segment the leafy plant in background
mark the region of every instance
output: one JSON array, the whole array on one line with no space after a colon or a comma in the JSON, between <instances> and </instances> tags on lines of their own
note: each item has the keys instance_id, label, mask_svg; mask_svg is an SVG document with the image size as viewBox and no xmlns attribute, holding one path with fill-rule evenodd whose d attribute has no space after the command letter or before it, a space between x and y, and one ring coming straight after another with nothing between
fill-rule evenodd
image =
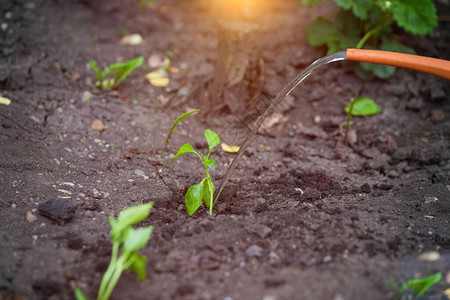
<instances>
[{"instance_id":1,"label":"leafy plant in background","mask_svg":"<svg viewBox=\"0 0 450 300\"><path fill-rule=\"evenodd\" d=\"M165 141L165 145L166 149L170 141L171 135L176 132L175 129L175 127L179 125L185 118L201 110L197 109L196 109L184 113L179 116L173 123L169 130L167 137Z\"/></svg>"},{"instance_id":2,"label":"leafy plant in background","mask_svg":"<svg viewBox=\"0 0 450 300\"><path fill-rule=\"evenodd\" d=\"M351 120L353 116L367 116L377 114L381 112L381 108L370 98L365 96L361 97L360 98L357 94L347 105L345 108L346 116L346 128L345 135L344 139L347 140L348 134L351 124Z\"/></svg>"},{"instance_id":3,"label":"leafy plant in background","mask_svg":"<svg viewBox=\"0 0 450 300\"><path fill-rule=\"evenodd\" d=\"M95 61L90 60L89 64L95 73L98 80L98 84L96 87L100 89L106 88L107 89L115 88L135 69L141 66L144 60L143 56L139 57L123 63L117 63L113 64L108 67L105 67L103 71L100 71ZM115 72L114 79L106 80L106 76L112 72Z\"/></svg>"},{"instance_id":4,"label":"leafy plant in background","mask_svg":"<svg viewBox=\"0 0 450 300\"><path fill-rule=\"evenodd\" d=\"M111 230L110 234L113 242L111 260L108 268L104 274L99 288L97 300L108 300L121 275L124 270L134 270L141 281L145 281L146 277L145 267L147 261L146 257L137 253L137 251L147 244L151 236L153 230L153 226L146 227L135 229L131 226L147 218L154 203L152 202L140 205L132 206L121 211L116 219L112 216L108 217L111 226ZM78 300L90 300L79 288L75 288L75 295Z\"/></svg>"},{"instance_id":5,"label":"leafy plant in background","mask_svg":"<svg viewBox=\"0 0 450 300\"><path fill-rule=\"evenodd\" d=\"M185 198L186 207L189 215L192 215L201 205L203 201L209 209L209 214L212 215L212 211L215 201L213 203L213 198L215 189L210 177L208 169L215 170L215 161L209 158L211 152L220 142L219 136L214 132L208 129L203 132L208 145L209 150L207 155L203 155L194 150L192 146L188 143L182 145L175 156L171 161L170 164L172 164L174 160L183 155L189 153L195 153L200 159L205 169L206 177L198 184L191 186L186 193Z\"/></svg>"},{"instance_id":6,"label":"leafy plant in background","mask_svg":"<svg viewBox=\"0 0 450 300\"><path fill-rule=\"evenodd\" d=\"M337 13L334 23L329 19L324 17L318 17L308 26L307 33L308 42L313 46L327 45L328 49L328 54L349 48L365 48L407 53L414 53L413 49L402 44L394 38L392 27L394 23L408 32L419 35L424 35L432 32L437 25L437 19L436 8L431 0L333 0L342 9ZM395 67L363 63L351 65L356 74L363 78L370 78L374 76L381 78L387 78L393 75L395 71ZM304 5L312 6L324 0L301 0Z\"/></svg>"},{"instance_id":7,"label":"leafy plant in background","mask_svg":"<svg viewBox=\"0 0 450 300\"><path fill-rule=\"evenodd\" d=\"M393 279L389 278L388 280L394 291L398 300L405 299L415 299L421 296L430 289L429 288L440 281L442 277L442 273L437 273L421 279L415 279L411 280L403 284L400 289ZM412 294L405 298L401 298L403 293L412 287Z\"/></svg>"},{"instance_id":8,"label":"leafy plant in background","mask_svg":"<svg viewBox=\"0 0 450 300\"><path fill-rule=\"evenodd\" d=\"M156 2L158 0L139 0L139 7L141 11L145 9L145 6L146 8L149 4L149 3L151 4Z\"/></svg>"}]
</instances>

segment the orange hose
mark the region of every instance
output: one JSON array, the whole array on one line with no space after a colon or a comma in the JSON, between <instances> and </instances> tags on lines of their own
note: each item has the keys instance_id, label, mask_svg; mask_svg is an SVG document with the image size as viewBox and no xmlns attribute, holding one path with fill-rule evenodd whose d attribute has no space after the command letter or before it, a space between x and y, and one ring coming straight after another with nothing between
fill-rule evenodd
<instances>
[{"instance_id":1,"label":"orange hose","mask_svg":"<svg viewBox=\"0 0 450 300\"><path fill-rule=\"evenodd\" d=\"M450 61L415 55L384 51L375 50L355 49L347 49L346 54L346 60L371 63L406 68L423 72L450 80Z\"/></svg>"}]
</instances>

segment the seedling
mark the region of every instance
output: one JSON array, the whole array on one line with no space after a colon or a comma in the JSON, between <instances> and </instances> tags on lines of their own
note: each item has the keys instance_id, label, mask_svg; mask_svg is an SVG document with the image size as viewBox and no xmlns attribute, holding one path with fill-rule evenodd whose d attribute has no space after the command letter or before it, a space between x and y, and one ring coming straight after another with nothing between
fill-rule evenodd
<instances>
[{"instance_id":1,"label":"seedling","mask_svg":"<svg viewBox=\"0 0 450 300\"><path fill-rule=\"evenodd\" d=\"M141 66L144 60L143 56L136 58L124 63L116 63L104 68L104 70L100 72L100 70L97 65L96 62L91 60L89 63L90 67L94 70L98 80L97 88L100 89L106 88L107 89L115 88L135 69ZM106 80L106 76L113 71L115 72L113 79Z\"/></svg>"},{"instance_id":2,"label":"seedling","mask_svg":"<svg viewBox=\"0 0 450 300\"><path fill-rule=\"evenodd\" d=\"M206 128L204 135L208 144L209 151L208 151L207 155L203 155L194 150L192 146L188 143L181 146L176 155L171 161L170 164L172 164L174 160L183 155L189 153L195 153L200 159L205 169L206 177L198 184L191 186L186 193L185 198L186 207L189 215L192 215L201 205L203 201L209 209L209 214L212 215L213 207L217 199L217 196L213 203L213 198L215 189L210 177L208 169L215 170L215 161L209 158L211 152L220 142L219 136L214 132Z\"/></svg>"},{"instance_id":3,"label":"seedling","mask_svg":"<svg viewBox=\"0 0 450 300\"><path fill-rule=\"evenodd\" d=\"M179 116L173 123L169 130L167 137L165 141L165 145L166 149L170 141L171 135L176 132L175 129L175 127L179 125L185 118L199 111L199 109L195 109L184 113Z\"/></svg>"},{"instance_id":4,"label":"seedling","mask_svg":"<svg viewBox=\"0 0 450 300\"><path fill-rule=\"evenodd\" d=\"M398 300L405 299L415 299L421 296L430 289L429 288L440 281L442 277L442 273L437 273L421 279L415 279L411 280L403 284L400 289L393 279L389 278L388 280L395 293ZM406 297L407 298L402 298L402 294L411 287L413 289L412 294Z\"/></svg>"},{"instance_id":5,"label":"seedling","mask_svg":"<svg viewBox=\"0 0 450 300\"><path fill-rule=\"evenodd\" d=\"M147 244L151 236L153 230L153 226L146 227L135 229L131 226L147 218L153 205L153 201L145 204L129 207L120 212L116 220L113 216L109 216L109 221L111 226L111 230L110 234L113 242L111 260L108 268L104 274L102 280L98 293L97 300L108 300L121 275L124 270L134 270L141 281L145 281L146 277L145 266L147 261L146 257L137 253L137 251ZM75 288L75 295L78 300L90 300L79 288Z\"/></svg>"},{"instance_id":6,"label":"seedling","mask_svg":"<svg viewBox=\"0 0 450 300\"><path fill-rule=\"evenodd\" d=\"M347 113L346 119L346 123L345 140L347 140L348 134L351 124L351 120L353 116L365 116L377 114L381 112L381 108L369 97L359 97L356 95L347 105L345 108L345 112Z\"/></svg>"},{"instance_id":7,"label":"seedling","mask_svg":"<svg viewBox=\"0 0 450 300\"><path fill-rule=\"evenodd\" d=\"M408 53L414 53L413 49L402 44L395 39L392 28L394 22L400 27L413 34L424 35L432 32L438 24L436 10L432 0L411 1L397 0L333 0L341 9L337 14L334 23L324 17L319 17L308 26L307 32L308 42L313 46L327 45L329 54L348 48L365 48ZM388 78L394 74L395 67L362 63L350 66L360 77L367 78L375 76L379 78ZM301 0L303 4L310 6L320 3L324 0Z\"/></svg>"}]
</instances>

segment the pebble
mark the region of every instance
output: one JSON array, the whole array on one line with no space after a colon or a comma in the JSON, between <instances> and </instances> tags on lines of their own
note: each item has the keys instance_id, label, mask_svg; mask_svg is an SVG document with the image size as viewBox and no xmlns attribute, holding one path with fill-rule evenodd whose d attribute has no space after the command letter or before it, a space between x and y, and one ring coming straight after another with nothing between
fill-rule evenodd
<instances>
[{"instance_id":1,"label":"pebble","mask_svg":"<svg viewBox=\"0 0 450 300\"><path fill-rule=\"evenodd\" d=\"M26 216L26 220L30 223L35 222L37 219L38 218L34 215L33 214L31 211L27 211Z\"/></svg>"},{"instance_id":2,"label":"pebble","mask_svg":"<svg viewBox=\"0 0 450 300\"><path fill-rule=\"evenodd\" d=\"M137 169L135 171L134 169L134 174L138 176L144 176L145 174L145 172L141 170Z\"/></svg>"},{"instance_id":3,"label":"pebble","mask_svg":"<svg viewBox=\"0 0 450 300\"><path fill-rule=\"evenodd\" d=\"M18 206L14 203L12 204L11 205L11 206L13 209L17 207Z\"/></svg>"},{"instance_id":4,"label":"pebble","mask_svg":"<svg viewBox=\"0 0 450 300\"><path fill-rule=\"evenodd\" d=\"M438 201L438 198L436 197L424 197L424 202L425 204L434 203Z\"/></svg>"},{"instance_id":5,"label":"pebble","mask_svg":"<svg viewBox=\"0 0 450 300\"><path fill-rule=\"evenodd\" d=\"M388 177L395 178L399 177L400 176L398 172L396 170L392 170L387 173Z\"/></svg>"},{"instance_id":6,"label":"pebble","mask_svg":"<svg viewBox=\"0 0 450 300\"><path fill-rule=\"evenodd\" d=\"M248 257L262 257L263 255L263 250L260 246L256 245L253 245L248 248L247 248L246 252L245 252Z\"/></svg>"},{"instance_id":7,"label":"pebble","mask_svg":"<svg viewBox=\"0 0 450 300\"><path fill-rule=\"evenodd\" d=\"M92 190L93 196L95 199L102 199L103 195L96 189L94 189Z\"/></svg>"},{"instance_id":8,"label":"pebble","mask_svg":"<svg viewBox=\"0 0 450 300\"><path fill-rule=\"evenodd\" d=\"M92 94L88 91L85 91L81 93L80 96L81 100L84 101L88 101L92 98Z\"/></svg>"},{"instance_id":9,"label":"pebble","mask_svg":"<svg viewBox=\"0 0 450 300\"><path fill-rule=\"evenodd\" d=\"M58 224L63 225L70 221L73 217L78 206L78 203L73 200L69 199L51 199L43 203L39 204L38 208L38 212L42 215L51 219L57 222Z\"/></svg>"},{"instance_id":10,"label":"pebble","mask_svg":"<svg viewBox=\"0 0 450 300\"><path fill-rule=\"evenodd\" d=\"M250 225L245 227L245 230L249 233L254 234L258 236L263 239L267 237L272 231L272 229L267 226L260 224L252 224Z\"/></svg>"},{"instance_id":11,"label":"pebble","mask_svg":"<svg viewBox=\"0 0 450 300\"><path fill-rule=\"evenodd\" d=\"M333 258L329 255L328 255L323 258L323 262L326 263L330 262L332 259Z\"/></svg>"},{"instance_id":12,"label":"pebble","mask_svg":"<svg viewBox=\"0 0 450 300\"><path fill-rule=\"evenodd\" d=\"M418 259L422 261L428 261L426 262L436 261L440 260L440 256L439 252L435 251L427 251L419 255Z\"/></svg>"},{"instance_id":13,"label":"pebble","mask_svg":"<svg viewBox=\"0 0 450 300\"><path fill-rule=\"evenodd\" d=\"M88 210L86 212L85 210L84 216L90 218L92 218L94 215L92 211Z\"/></svg>"}]
</instances>

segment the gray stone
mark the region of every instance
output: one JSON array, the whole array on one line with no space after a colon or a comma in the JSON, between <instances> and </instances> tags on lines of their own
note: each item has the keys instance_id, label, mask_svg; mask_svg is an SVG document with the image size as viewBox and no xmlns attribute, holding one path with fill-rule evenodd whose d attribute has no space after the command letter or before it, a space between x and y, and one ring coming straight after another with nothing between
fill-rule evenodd
<instances>
[{"instance_id":1,"label":"gray stone","mask_svg":"<svg viewBox=\"0 0 450 300\"><path fill-rule=\"evenodd\" d=\"M248 248L247 248L246 252L245 252L248 257L262 257L263 255L263 248L257 245L253 245Z\"/></svg>"},{"instance_id":2,"label":"gray stone","mask_svg":"<svg viewBox=\"0 0 450 300\"><path fill-rule=\"evenodd\" d=\"M78 203L73 200L69 199L51 199L43 203L39 204L38 208L38 212L42 215L51 219L57 222L58 224L63 225L70 221L73 217L75 213Z\"/></svg>"}]
</instances>

